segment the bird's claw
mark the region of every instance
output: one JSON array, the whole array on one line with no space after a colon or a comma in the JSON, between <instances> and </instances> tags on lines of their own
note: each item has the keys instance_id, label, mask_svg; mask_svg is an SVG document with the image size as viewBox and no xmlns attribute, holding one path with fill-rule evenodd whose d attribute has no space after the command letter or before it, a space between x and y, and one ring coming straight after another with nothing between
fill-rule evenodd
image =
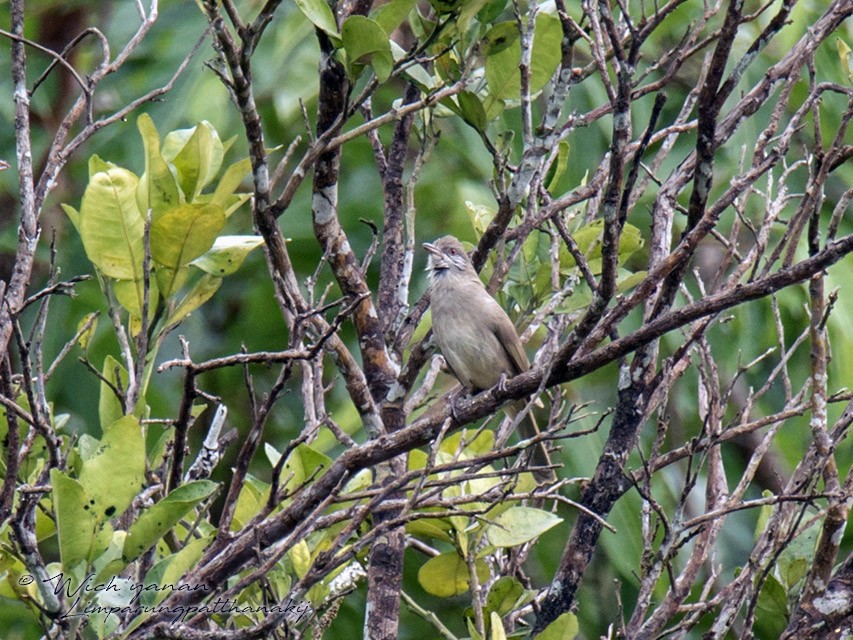
<instances>
[{"instance_id":1,"label":"bird's claw","mask_svg":"<svg viewBox=\"0 0 853 640\"><path fill-rule=\"evenodd\" d=\"M450 415L452 419L456 422L460 422L457 412L457 406L456 406L460 399L464 399L471 396L467 390L463 389L458 393L454 394L450 401Z\"/></svg>"},{"instance_id":2,"label":"bird's claw","mask_svg":"<svg viewBox=\"0 0 853 640\"><path fill-rule=\"evenodd\" d=\"M506 385L508 378L507 374L503 371L500 376L499 380L496 385L497 389L502 393L506 392Z\"/></svg>"}]
</instances>

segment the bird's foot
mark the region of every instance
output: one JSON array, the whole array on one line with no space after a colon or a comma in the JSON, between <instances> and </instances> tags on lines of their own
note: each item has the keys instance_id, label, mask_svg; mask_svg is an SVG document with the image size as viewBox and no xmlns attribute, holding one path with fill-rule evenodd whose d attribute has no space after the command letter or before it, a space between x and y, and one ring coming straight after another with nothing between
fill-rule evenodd
<instances>
[{"instance_id":1,"label":"bird's foot","mask_svg":"<svg viewBox=\"0 0 853 640\"><path fill-rule=\"evenodd\" d=\"M452 419L456 422L460 422L458 415L457 408L457 404L460 400L465 398L470 397L470 394L464 389L456 393L452 396L450 400L450 414Z\"/></svg>"},{"instance_id":2,"label":"bird's foot","mask_svg":"<svg viewBox=\"0 0 853 640\"><path fill-rule=\"evenodd\" d=\"M506 385L508 378L507 374L503 371L500 376L499 380L496 385L497 389L502 393L506 392Z\"/></svg>"}]
</instances>

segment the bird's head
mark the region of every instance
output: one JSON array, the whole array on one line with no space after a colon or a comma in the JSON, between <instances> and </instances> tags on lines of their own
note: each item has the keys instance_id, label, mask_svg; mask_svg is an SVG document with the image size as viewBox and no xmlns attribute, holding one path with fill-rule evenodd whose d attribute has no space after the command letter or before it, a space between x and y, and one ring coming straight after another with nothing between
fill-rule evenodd
<instances>
[{"instance_id":1,"label":"bird's head","mask_svg":"<svg viewBox=\"0 0 853 640\"><path fill-rule=\"evenodd\" d=\"M442 274L453 274L474 273L473 266L461 242L455 237L448 235L438 239L433 243L424 243L423 246L429 254L427 269L434 276Z\"/></svg>"}]
</instances>

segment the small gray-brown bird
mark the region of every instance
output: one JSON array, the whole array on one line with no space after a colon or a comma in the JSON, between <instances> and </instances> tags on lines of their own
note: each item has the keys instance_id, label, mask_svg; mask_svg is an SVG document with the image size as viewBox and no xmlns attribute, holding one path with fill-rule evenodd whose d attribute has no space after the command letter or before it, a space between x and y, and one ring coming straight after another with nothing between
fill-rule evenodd
<instances>
[{"instance_id":1,"label":"small gray-brown bird","mask_svg":"<svg viewBox=\"0 0 853 640\"><path fill-rule=\"evenodd\" d=\"M511 377L530 369L529 361L510 318L485 288L459 240L452 236L445 236L423 246L429 253L428 268L431 284L432 329L437 343L453 375L473 393L493 387L505 377ZM538 467L546 467L552 463L543 442L532 451L532 463ZM528 438L540 433L529 412L519 426L523 438ZM534 474L539 482L552 481L555 477L552 469L539 469ZM526 404L523 399L504 409L513 418Z\"/></svg>"}]
</instances>

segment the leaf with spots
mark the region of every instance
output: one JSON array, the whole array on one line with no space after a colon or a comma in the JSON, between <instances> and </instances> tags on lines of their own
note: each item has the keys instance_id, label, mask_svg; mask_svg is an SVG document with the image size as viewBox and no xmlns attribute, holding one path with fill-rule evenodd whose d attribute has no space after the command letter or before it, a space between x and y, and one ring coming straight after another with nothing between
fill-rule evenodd
<instances>
[{"instance_id":1,"label":"leaf with spots","mask_svg":"<svg viewBox=\"0 0 853 640\"><path fill-rule=\"evenodd\" d=\"M113 423L107 428L94 455L83 462L79 479L80 485L92 501L91 507L98 522L117 517L127 508L142 486L145 468L145 442L138 420L133 416L124 416Z\"/></svg>"},{"instance_id":2,"label":"leaf with spots","mask_svg":"<svg viewBox=\"0 0 853 640\"><path fill-rule=\"evenodd\" d=\"M52 469L50 474L52 490L52 500L56 515L60 557L64 571L69 571L81 562L100 555L107 547L112 536L112 528L107 526L106 530L101 527L88 495L80 483L57 469Z\"/></svg>"},{"instance_id":3,"label":"leaf with spots","mask_svg":"<svg viewBox=\"0 0 853 640\"><path fill-rule=\"evenodd\" d=\"M232 274L237 271L248 254L253 250L263 244L263 238L259 236L237 235L233 236L221 236L215 240L213 247L201 256L191 262L192 265L213 276L222 277Z\"/></svg>"}]
</instances>

